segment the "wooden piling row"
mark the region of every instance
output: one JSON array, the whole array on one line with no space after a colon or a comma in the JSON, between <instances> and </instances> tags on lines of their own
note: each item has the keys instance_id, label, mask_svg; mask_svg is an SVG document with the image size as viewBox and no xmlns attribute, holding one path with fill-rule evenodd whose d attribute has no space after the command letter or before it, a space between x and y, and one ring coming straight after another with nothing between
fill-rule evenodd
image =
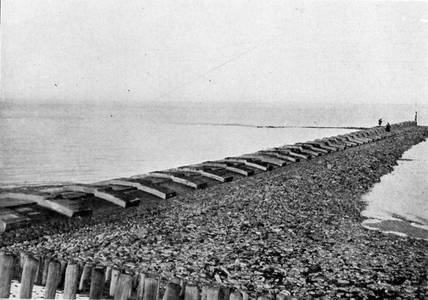
<instances>
[{"instance_id":1,"label":"wooden piling row","mask_svg":"<svg viewBox=\"0 0 428 300\"><path fill-rule=\"evenodd\" d=\"M194 283L188 283L178 278L171 278L165 289L164 293L160 299L160 279L140 271L124 269L114 266L98 265L91 262L86 263L73 260L68 261L63 259L59 261L50 257L43 257L24 252L17 255L9 252L0 252L0 299L6 299L10 297L11 284L14 274L15 267L18 263L23 266L20 280L21 284L19 295L19 299L31 299L34 284L45 285L44 299L56 299L58 289L62 289L64 299L76 299L78 292L89 294L89 299L103 299L111 297L115 300L126 300L131 298L139 300L249 300L248 294L243 291L232 290L226 286L199 286ZM291 299L288 293L259 295L253 299L262 300L286 300ZM59 287L63 283L63 288Z\"/></svg>"}]
</instances>

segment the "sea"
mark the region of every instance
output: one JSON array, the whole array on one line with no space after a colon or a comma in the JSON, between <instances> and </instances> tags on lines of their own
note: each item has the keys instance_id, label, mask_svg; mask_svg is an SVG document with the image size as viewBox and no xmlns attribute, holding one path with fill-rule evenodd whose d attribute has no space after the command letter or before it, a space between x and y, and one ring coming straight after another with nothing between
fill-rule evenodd
<instances>
[{"instance_id":1,"label":"sea","mask_svg":"<svg viewBox=\"0 0 428 300\"><path fill-rule=\"evenodd\" d=\"M428 106L417 107L413 104L291 103L219 102L214 103L194 102L99 102L19 101L0 101L0 187L8 187L39 184L88 183L140 174L248 153L272 147L342 134L356 130L355 128L376 126L380 117L384 124L413 120L417 108L419 124L428 125ZM405 202L414 208L413 212L421 223L428 222L428 211L417 209L426 199L428 185L425 179L418 186L426 192L418 196L413 195ZM428 168L426 164L419 164L423 170L414 176L426 176ZM419 153L413 155L411 159L426 159ZM400 193L410 194L405 184Z\"/></svg>"}]
</instances>

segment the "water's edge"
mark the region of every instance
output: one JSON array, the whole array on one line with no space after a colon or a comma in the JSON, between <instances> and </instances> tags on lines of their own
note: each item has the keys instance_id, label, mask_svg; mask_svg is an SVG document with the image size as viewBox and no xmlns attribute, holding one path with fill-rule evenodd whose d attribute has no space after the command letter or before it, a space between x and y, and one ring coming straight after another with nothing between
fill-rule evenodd
<instances>
[{"instance_id":1,"label":"water's edge","mask_svg":"<svg viewBox=\"0 0 428 300\"><path fill-rule=\"evenodd\" d=\"M415 145L403 154L394 168L392 172L383 176L380 183L376 184L370 192L362 197L362 200L366 202L368 207L361 214L367 218L362 224L365 228L372 230L378 230L388 233L420 239L428 239L428 204L424 203L424 197L428 192L428 177L426 176L428 172L428 142L425 141Z\"/></svg>"}]
</instances>

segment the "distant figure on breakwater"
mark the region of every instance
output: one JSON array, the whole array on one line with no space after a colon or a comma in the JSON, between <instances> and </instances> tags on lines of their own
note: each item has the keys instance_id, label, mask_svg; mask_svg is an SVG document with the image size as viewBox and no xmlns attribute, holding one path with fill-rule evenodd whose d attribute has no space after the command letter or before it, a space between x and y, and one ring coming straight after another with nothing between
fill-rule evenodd
<instances>
[{"instance_id":1,"label":"distant figure on breakwater","mask_svg":"<svg viewBox=\"0 0 428 300\"><path fill-rule=\"evenodd\" d=\"M385 130L388 132L390 132L391 128L390 124L388 123L390 122L388 122L385 127Z\"/></svg>"},{"instance_id":2,"label":"distant figure on breakwater","mask_svg":"<svg viewBox=\"0 0 428 300\"><path fill-rule=\"evenodd\" d=\"M382 118L381 117L378 121L378 126L381 126L382 122Z\"/></svg>"}]
</instances>

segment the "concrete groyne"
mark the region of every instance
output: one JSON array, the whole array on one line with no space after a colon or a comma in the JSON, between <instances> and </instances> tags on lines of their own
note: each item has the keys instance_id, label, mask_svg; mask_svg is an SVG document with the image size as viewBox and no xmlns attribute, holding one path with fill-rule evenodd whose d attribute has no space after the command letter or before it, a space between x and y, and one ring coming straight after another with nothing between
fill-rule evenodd
<instances>
[{"instance_id":1,"label":"concrete groyne","mask_svg":"<svg viewBox=\"0 0 428 300\"><path fill-rule=\"evenodd\" d=\"M75 292L96 298L96 286L103 288L103 298L124 297L139 299L142 288L155 282L149 299L168 298L178 294L180 299L186 298L187 286L194 286L188 293L196 293L196 300L245 298L256 299L285 299L336 298L420 298L426 291L421 284L426 270L424 264L426 243L398 237L388 237L361 227L363 202L359 200L382 176L390 171L403 152L427 136L426 127L402 126L387 132L380 130L379 134L329 139L329 145L322 143L325 151L316 151L316 143L308 142L310 147L301 147L307 142L263 150L263 156L269 151L282 156L287 164L280 166L280 161L256 161L258 168L246 166L259 152L213 162L206 162L211 166L231 167L230 162L256 172L248 175L237 173L242 179L224 183L207 176L211 188L198 188L180 183L182 168L174 169L177 182L170 182L169 189L176 185L183 189L167 200L153 196L153 208L145 201L132 208L124 208L100 198L99 203L110 204L111 212L98 215L94 206L93 217L62 217L62 223L49 222L42 226L32 223L31 228L20 228L2 233L5 243L1 249L6 256L14 258L14 274L12 284L16 297L23 291L27 296L31 280L22 279L25 260L32 261L25 274L33 274L34 266L54 264L60 277L59 289L74 297ZM125 287L116 293L120 276L127 287L132 277L131 292ZM30 277L42 281L32 291L40 293L45 271L41 275ZM293 157L288 150L301 148L308 153ZM91 287L92 276L101 282L104 274L104 282ZM169 283L180 285L168 289ZM217 174L227 179L227 173ZM57 186L51 193L61 191ZM163 179L167 170L160 172ZM98 183L99 189L107 186ZM66 278L70 281L65 290ZM269 167L266 172L259 167ZM311 156L309 151L319 154Z\"/></svg>"},{"instance_id":2,"label":"concrete groyne","mask_svg":"<svg viewBox=\"0 0 428 300\"><path fill-rule=\"evenodd\" d=\"M36 188L25 191L17 191L4 192L0 194L1 205L0 210L0 231L6 231L20 227L30 226L42 219L65 216L70 218L91 216L95 210L110 209L120 209L140 205L147 201L165 200L191 191L196 189L200 189L284 167L290 164L320 156L392 137L397 134L397 129L411 130L417 124L413 122L403 122L391 125L391 131L386 131L384 127L375 127L342 135L277 147L235 157L227 157L223 160L209 161L168 170L158 171L126 178L118 178L91 184L80 184L49 188Z\"/></svg>"}]
</instances>

